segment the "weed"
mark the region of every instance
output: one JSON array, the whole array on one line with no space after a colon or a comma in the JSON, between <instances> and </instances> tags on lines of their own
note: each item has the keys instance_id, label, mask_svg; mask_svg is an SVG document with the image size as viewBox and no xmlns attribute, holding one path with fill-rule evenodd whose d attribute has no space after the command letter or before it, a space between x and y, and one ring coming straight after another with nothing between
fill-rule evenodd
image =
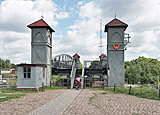
<instances>
[{"instance_id":1,"label":"weed","mask_svg":"<svg viewBox=\"0 0 160 115\"><path fill-rule=\"evenodd\" d=\"M108 94L106 92L102 92L104 93L100 93L103 94Z\"/></svg>"}]
</instances>

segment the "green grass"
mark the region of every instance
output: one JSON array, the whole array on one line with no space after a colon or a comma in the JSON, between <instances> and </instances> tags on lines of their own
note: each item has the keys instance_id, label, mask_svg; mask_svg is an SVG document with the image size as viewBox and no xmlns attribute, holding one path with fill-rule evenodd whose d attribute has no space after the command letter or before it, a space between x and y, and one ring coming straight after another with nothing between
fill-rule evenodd
<instances>
[{"instance_id":1,"label":"green grass","mask_svg":"<svg viewBox=\"0 0 160 115\"><path fill-rule=\"evenodd\" d=\"M67 76L62 76L56 75L52 75L52 78L58 78L56 79L52 79L51 81L53 84L53 80L55 84L60 78L67 78Z\"/></svg>"},{"instance_id":2,"label":"green grass","mask_svg":"<svg viewBox=\"0 0 160 115\"><path fill-rule=\"evenodd\" d=\"M0 73L0 75L3 75L5 79L6 78L9 76L12 77L14 76L17 76L17 73L13 74L15 73L12 74L8 73L3 73L5 74Z\"/></svg>"},{"instance_id":3,"label":"green grass","mask_svg":"<svg viewBox=\"0 0 160 115\"><path fill-rule=\"evenodd\" d=\"M21 96L25 96L27 94L0 94L0 97L6 96L7 97L7 101L14 98L15 99L16 98L20 98ZM5 101L5 99L0 99L0 103L1 102Z\"/></svg>"},{"instance_id":4,"label":"green grass","mask_svg":"<svg viewBox=\"0 0 160 115\"><path fill-rule=\"evenodd\" d=\"M3 94L0 94L0 97L6 96L8 99L8 100L14 98L20 98L21 96L25 96L27 92L28 93L35 93L39 92L36 90L16 90L16 87L11 87L9 88L5 87L1 89L1 93ZM51 87L48 86L44 87L44 90L42 90L42 88L39 88L39 91L51 90L63 89L67 89L67 87L63 86L55 86L51 85L53 86ZM0 99L0 102L5 101L5 99ZM10 94L4 94L6 93L12 93Z\"/></svg>"},{"instance_id":5,"label":"green grass","mask_svg":"<svg viewBox=\"0 0 160 115\"><path fill-rule=\"evenodd\" d=\"M3 87L1 90L2 93L36 93L38 91L28 90L16 90L16 87L12 87L8 88L7 87Z\"/></svg>"},{"instance_id":6,"label":"green grass","mask_svg":"<svg viewBox=\"0 0 160 115\"><path fill-rule=\"evenodd\" d=\"M16 90L16 87L11 87L9 88L5 87L1 89L1 92L4 93L37 93L37 90ZM67 89L67 87L65 86L55 86L51 85L53 86L51 87L48 86L44 87L44 92L46 90L50 90L63 89ZM42 88L39 88L39 91L43 91Z\"/></svg>"},{"instance_id":7,"label":"green grass","mask_svg":"<svg viewBox=\"0 0 160 115\"><path fill-rule=\"evenodd\" d=\"M13 78L13 80L9 80L9 82L14 83L16 82L17 84L17 79L14 80Z\"/></svg>"},{"instance_id":8,"label":"green grass","mask_svg":"<svg viewBox=\"0 0 160 115\"><path fill-rule=\"evenodd\" d=\"M53 86L51 87L48 86L44 87L44 91L47 90L52 90L63 89L67 89L67 87L65 86L55 86L51 85ZM43 91L41 87L39 90L39 91Z\"/></svg>"},{"instance_id":9,"label":"green grass","mask_svg":"<svg viewBox=\"0 0 160 115\"><path fill-rule=\"evenodd\" d=\"M138 96L136 97L151 99L156 100L160 100L159 96L159 92L154 88L149 88L148 85L143 85L145 86L141 86L138 88L132 87L131 90L131 95ZM100 89L100 87L98 88L94 88L86 87L87 89L96 90L101 90L108 91L114 94L128 94L129 96L129 87L125 88L121 88L117 87L116 88L115 92L113 86L112 88L110 87L105 87L103 90L102 86ZM104 92L103 94L105 94Z\"/></svg>"}]
</instances>

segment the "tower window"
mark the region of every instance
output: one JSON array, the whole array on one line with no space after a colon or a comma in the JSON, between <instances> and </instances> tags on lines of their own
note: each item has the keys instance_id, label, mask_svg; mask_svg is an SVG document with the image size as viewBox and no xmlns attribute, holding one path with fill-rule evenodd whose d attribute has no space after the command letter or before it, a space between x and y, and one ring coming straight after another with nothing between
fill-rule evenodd
<instances>
[{"instance_id":1,"label":"tower window","mask_svg":"<svg viewBox=\"0 0 160 115\"><path fill-rule=\"evenodd\" d=\"M24 73L24 78L31 78L31 67L23 67Z\"/></svg>"}]
</instances>

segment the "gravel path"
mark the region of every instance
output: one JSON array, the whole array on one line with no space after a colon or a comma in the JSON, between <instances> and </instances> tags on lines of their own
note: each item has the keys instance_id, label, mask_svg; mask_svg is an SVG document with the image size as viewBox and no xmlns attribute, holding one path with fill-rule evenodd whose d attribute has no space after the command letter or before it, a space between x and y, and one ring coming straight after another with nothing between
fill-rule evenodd
<instances>
[{"instance_id":1,"label":"gravel path","mask_svg":"<svg viewBox=\"0 0 160 115\"><path fill-rule=\"evenodd\" d=\"M47 90L44 92L32 93L28 94L25 96L23 96L20 98L13 99L6 101L0 103L0 115L25 115L30 112L46 103L52 99L58 96L64 92L68 90L66 89L61 89L57 90Z\"/></svg>"},{"instance_id":2,"label":"gravel path","mask_svg":"<svg viewBox=\"0 0 160 115\"><path fill-rule=\"evenodd\" d=\"M80 94L81 90L77 90L73 89L72 90L68 90L57 97L53 99L44 105L36 109L28 114L26 115L60 115L63 110L64 112L66 107L67 108L76 98L79 94Z\"/></svg>"},{"instance_id":3,"label":"gravel path","mask_svg":"<svg viewBox=\"0 0 160 115\"><path fill-rule=\"evenodd\" d=\"M62 114L65 115L160 115L160 101L152 100L151 99L139 98L135 96L133 96L122 94L109 94L103 93L103 94L101 93L105 91L96 91L85 89L84 89L78 97ZM107 93L109 93L108 91Z\"/></svg>"}]
</instances>

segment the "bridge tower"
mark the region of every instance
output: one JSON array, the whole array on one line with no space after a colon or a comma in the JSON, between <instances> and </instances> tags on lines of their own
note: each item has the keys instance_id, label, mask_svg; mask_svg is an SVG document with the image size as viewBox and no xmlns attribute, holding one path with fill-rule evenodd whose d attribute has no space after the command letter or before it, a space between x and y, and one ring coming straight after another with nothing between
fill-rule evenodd
<instances>
[{"instance_id":1,"label":"bridge tower","mask_svg":"<svg viewBox=\"0 0 160 115\"><path fill-rule=\"evenodd\" d=\"M75 61L75 68L80 68L80 58L79 60L80 56L76 53L73 57Z\"/></svg>"},{"instance_id":2,"label":"bridge tower","mask_svg":"<svg viewBox=\"0 0 160 115\"><path fill-rule=\"evenodd\" d=\"M52 32L56 32L42 19L39 20L27 26L28 27L31 29L31 64L46 64L47 68L46 75L46 84L49 84L50 82L52 73L51 72L52 56Z\"/></svg>"},{"instance_id":3,"label":"bridge tower","mask_svg":"<svg viewBox=\"0 0 160 115\"><path fill-rule=\"evenodd\" d=\"M124 87L124 73L125 75L124 68L124 55L125 45L127 45L126 41L124 39L124 32L128 26L128 25L123 22L119 20L115 17L115 19L114 19L107 24L105 26L105 32L107 32L107 51L108 61L107 59L108 67L108 81L107 83L108 87L113 87L114 85L115 84L120 87Z\"/></svg>"}]
</instances>

